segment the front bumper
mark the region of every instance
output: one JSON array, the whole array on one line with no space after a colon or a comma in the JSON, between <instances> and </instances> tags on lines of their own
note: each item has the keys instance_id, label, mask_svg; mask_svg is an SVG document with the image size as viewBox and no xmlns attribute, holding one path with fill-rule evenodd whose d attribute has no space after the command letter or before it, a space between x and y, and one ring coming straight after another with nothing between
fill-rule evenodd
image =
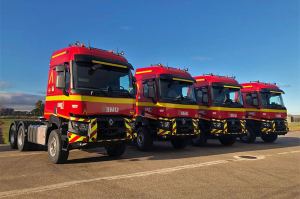
<instances>
[{"instance_id":1,"label":"front bumper","mask_svg":"<svg viewBox=\"0 0 300 199\"><path fill-rule=\"evenodd\" d=\"M158 127L158 132L157 130L158 136L166 137L169 136L195 136L200 134L200 129L198 123L199 125L199 119L187 118L172 118L174 119L166 118L159 118L158 122L165 121L170 122L171 125L170 126L168 129L164 128Z\"/></svg>"},{"instance_id":2,"label":"front bumper","mask_svg":"<svg viewBox=\"0 0 300 199\"><path fill-rule=\"evenodd\" d=\"M246 134L246 120L234 119L227 119L223 120L213 119L210 122L210 129L209 133L212 135L217 135L215 136L224 135L241 135ZM217 123L218 123L218 125L214 125Z\"/></svg>"},{"instance_id":3,"label":"front bumper","mask_svg":"<svg viewBox=\"0 0 300 199\"><path fill-rule=\"evenodd\" d=\"M287 120L280 119L277 119L273 120L262 120L261 123L261 128L260 126L261 133L266 134L275 134L273 133L280 135L285 135L289 130Z\"/></svg>"},{"instance_id":4,"label":"front bumper","mask_svg":"<svg viewBox=\"0 0 300 199\"><path fill-rule=\"evenodd\" d=\"M88 122L89 127L88 131L86 135L82 135L70 131L69 130L67 134L68 140L68 145L74 145L74 143L86 143L86 144L90 143L113 142L124 141L133 139L133 128L134 120L130 118L116 117L103 117L101 118L88 119L78 118L70 118L74 121ZM111 125L108 122L113 121Z\"/></svg>"}]
</instances>

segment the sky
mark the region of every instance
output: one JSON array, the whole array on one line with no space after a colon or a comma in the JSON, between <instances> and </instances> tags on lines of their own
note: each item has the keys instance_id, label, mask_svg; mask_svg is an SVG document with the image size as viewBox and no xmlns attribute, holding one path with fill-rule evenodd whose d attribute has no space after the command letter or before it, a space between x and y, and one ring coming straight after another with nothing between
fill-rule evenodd
<instances>
[{"instance_id":1,"label":"sky","mask_svg":"<svg viewBox=\"0 0 300 199\"><path fill-rule=\"evenodd\" d=\"M64 47L76 41L80 41L102 49L119 51L123 50L128 61L136 68L159 63L175 67L188 68L190 73L195 76L207 73L235 76L240 83L255 80L267 82L276 82L286 93L283 97L289 113L300 115L300 0L219 0L171 1L167 0L153 1L140 0L136 1L80 0L76 1L0 0L0 105L11 106L21 110L30 109L37 99L43 99L45 93L50 56L53 51Z\"/></svg>"}]
</instances>

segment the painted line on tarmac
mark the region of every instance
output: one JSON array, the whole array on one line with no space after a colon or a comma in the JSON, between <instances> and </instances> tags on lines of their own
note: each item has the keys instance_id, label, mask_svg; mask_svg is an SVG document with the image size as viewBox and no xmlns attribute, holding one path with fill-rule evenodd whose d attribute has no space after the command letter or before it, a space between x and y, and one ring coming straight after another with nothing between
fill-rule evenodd
<instances>
[{"instance_id":1,"label":"painted line on tarmac","mask_svg":"<svg viewBox=\"0 0 300 199\"><path fill-rule=\"evenodd\" d=\"M19 196L21 195L41 192L53 190L60 189L76 185L85 183L89 183L97 181L106 180L110 181L111 180L127 179L132 178L143 177L158 174L166 174L178 171L190 169L203 167L224 164L229 163L234 161L238 162L243 161L249 161L249 159L239 158L241 157L235 156L234 155L233 159L229 159L213 161L205 162L201 163L191 164L166 168L147 171L128 174L119 175L104 177L95 178L83 180L78 180L60 183L49 185L42 186L31 188L21 189L8 191L0 192L0 198ZM300 152L300 151L291 151L287 152L283 152L274 154L262 155L254 156L259 158L255 159L251 159L251 161L256 160L261 160L265 159L266 156L271 156L287 154L296 153Z\"/></svg>"},{"instance_id":2,"label":"painted line on tarmac","mask_svg":"<svg viewBox=\"0 0 300 199\"><path fill-rule=\"evenodd\" d=\"M293 153L299 153L300 151L300 150L295 150L297 151L291 151L276 153L279 155L283 155Z\"/></svg>"},{"instance_id":3,"label":"painted line on tarmac","mask_svg":"<svg viewBox=\"0 0 300 199\"><path fill-rule=\"evenodd\" d=\"M129 174L120 175L104 177L95 178L83 180L72 181L43 186L32 188L23 189L15 190L10 191L0 192L0 198L8 197L21 196L19 195L29 194L59 189L76 185L80 184L87 183L104 180L112 180L125 179L139 177L147 176L157 174L162 174L171 173L177 171L202 167L221 164L231 162L227 160L219 160L217 161L213 161L195 164L191 164L187 165L173 167L161 169L154 170L150 171L140 172Z\"/></svg>"}]
</instances>

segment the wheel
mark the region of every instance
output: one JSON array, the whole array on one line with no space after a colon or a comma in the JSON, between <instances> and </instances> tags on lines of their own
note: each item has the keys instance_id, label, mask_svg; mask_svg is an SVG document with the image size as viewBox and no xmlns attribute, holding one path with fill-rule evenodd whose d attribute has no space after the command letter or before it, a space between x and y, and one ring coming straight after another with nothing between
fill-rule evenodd
<instances>
[{"instance_id":1,"label":"wheel","mask_svg":"<svg viewBox=\"0 0 300 199\"><path fill-rule=\"evenodd\" d=\"M137 147L139 150L146 151L150 149L153 145L153 139L148 129L149 128L143 127L139 127L137 132L137 136L136 141Z\"/></svg>"},{"instance_id":2,"label":"wheel","mask_svg":"<svg viewBox=\"0 0 300 199\"><path fill-rule=\"evenodd\" d=\"M219 140L222 145L226 146L230 146L234 144L236 140L236 137L232 136L230 136L226 135L228 136L223 136L219 137Z\"/></svg>"},{"instance_id":3,"label":"wheel","mask_svg":"<svg viewBox=\"0 0 300 199\"><path fill-rule=\"evenodd\" d=\"M20 125L18 129L17 136L17 147L19 151L25 151L29 149L29 145L26 134L25 133L25 129L24 125Z\"/></svg>"},{"instance_id":4,"label":"wheel","mask_svg":"<svg viewBox=\"0 0 300 199\"><path fill-rule=\"evenodd\" d=\"M110 144L112 145L105 146L106 151L109 156L114 157L118 157L122 155L122 153L123 155L126 149L126 144L122 142L123 143Z\"/></svg>"},{"instance_id":5,"label":"wheel","mask_svg":"<svg viewBox=\"0 0 300 199\"><path fill-rule=\"evenodd\" d=\"M207 142L207 138L204 132L202 130L200 134L201 135L199 135L195 138L192 139L192 144L195 146L202 146L206 144Z\"/></svg>"},{"instance_id":6,"label":"wheel","mask_svg":"<svg viewBox=\"0 0 300 199\"><path fill-rule=\"evenodd\" d=\"M173 138L175 139L171 139L171 143L173 147L173 148L178 149L182 149L186 147L187 145L187 140L183 138Z\"/></svg>"},{"instance_id":7,"label":"wheel","mask_svg":"<svg viewBox=\"0 0 300 199\"><path fill-rule=\"evenodd\" d=\"M240 137L240 140L245 143L254 143L256 139L256 134L251 127L248 127L246 131L246 135Z\"/></svg>"},{"instance_id":8,"label":"wheel","mask_svg":"<svg viewBox=\"0 0 300 199\"><path fill-rule=\"evenodd\" d=\"M17 137L16 126L14 122L13 124L11 124L9 131L9 140L11 149L17 149Z\"/></svg>"},{"instance_id":9,"label":"wheel","mask_svg":"<svg viewBox=\"0 0 300 199\"><path fill-rule=\"evenodd\" d=\"M274 133L270 134L261 134L261 137L264 142L269 143L273 143L278 137L278 135Z\"/></svg>"},{"instance_id":10,"label":"wheel","mask_svg":"<svg viewBox=\"0 0 300 199\"><path fill-rule=\"evenodd\" d=\"M69 155L69 151L67 150L63 150L62 147L62 142L59 130L56 129L51 131L48 141L48 156L51 162L58 164L65 163L67 160Z\"/></svg>"}]
</instances>

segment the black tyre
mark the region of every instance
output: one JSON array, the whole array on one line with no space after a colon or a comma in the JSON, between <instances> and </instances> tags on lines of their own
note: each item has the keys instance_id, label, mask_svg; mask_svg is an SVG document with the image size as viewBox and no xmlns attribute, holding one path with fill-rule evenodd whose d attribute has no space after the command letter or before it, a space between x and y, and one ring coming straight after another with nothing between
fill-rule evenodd
<instances>
[{"instance_id":1,"label":"black tyre","mask_svg":"<svg viewBox=\"0 0 300 199\"><path fill-rule=\"evenodd\" d=\"M274 133L270 134L262 134L261 137L264 142L269 143L273 143L278 137L278 135Z\"/></svg>"},{"instance_id":2,"label":"black tyre","mask_svg":"<svg viewBox=\"0 0 300 199\"><path fill-rule=\"evenodd\" d=\"M63 150L62 147L62 142L59 130L55 129L56 130L52 130L49 136L48 143L48 156L51 162L58 164L65 163L67 160L69 155L69 151L67 150Z\"/></svg>"},{"instance_id":3,"label":"black tyre","mask_svg":"<svg viewBox=\"0 0 300 199\"><path fill-rule=\"evenodd\" d=\"M230 146L234 144L236 140L236 137L227 135L225 136L223 136L219 137L219 140L222 145L226 146Z\"/></svg>"},{"instance_id":4,"label":"black tyre","mask_svg":"<svg viewBox=\"0 0 300 199\"><path fill-rule=\"evenodd\" d=\"M143 127L139 127L137 133L136 144L138 149L144 151L146 151L152 148L153 144L153 139L148 129L149 128Z\"/></svg>"},{"instance_id":5,"label":"black tyre","mask_svg":"<svg viewBox=\"0 0 300 199\"><path fill-rule=\"evenodd\" d=\"M126 149L126 144L122 142L123 143L117 143L106 146L105 147L107 154L112 157L118 157L124 154L124 153Z\"/></svg>"},{"instance_id":6,"label":"black tyre","mask_svg":"<svg viewBox=\"0 0 300 199\"><path fill-rule=\"evenodd\" d=\"M16 124L14 123L12 124L11 125L9 131L9 140L11 149L17 149L17 131Z\"/></svg>"},{"instance_id":7,"label":"black tyre","mask_svg":"<svg viewBox=\"0 0 300 199\"><path fill-rule=\"evenodd\" d=\"M195 146L204 146L207 142L207 137L203 131L201 131L200 135L199 135L196 137L192 139L192 144Z\"/></svg>"},{"instance_id":8,"label":"black tyre","mask_svg":"<svg viewBox=\"0 0 300 199\"><path fill-rule=\"evenodd\" d=\"M29 149L29 145L25 131L25 129L24 125L20 125L18 129L17 136L17 147L19 151L25 151Z\"/></svg>"},{"instance_id":9,"label":"black tyre","mask_svg":"<svg viewBox=\"0 0 300 199\"><path fill-rule=\"evenodd\" d=\"M173 138L172 140L171 138L171 143L173 147L173 148L178 149L182 149L186 147L187 145L187 140L184 138Z\"/></svg>"},{"instance_id":10,"label":"black tyre","mask_svg":"<svg viewBox=\"0 0 300 199\"><path fill-rule=\"evenodd\" d=\"M245 143L254 143L256 139L256 134L254 130L252 128L248 127L246 133L246 135L240 137L240 140Z\"/></svg>"}]
</instances>

